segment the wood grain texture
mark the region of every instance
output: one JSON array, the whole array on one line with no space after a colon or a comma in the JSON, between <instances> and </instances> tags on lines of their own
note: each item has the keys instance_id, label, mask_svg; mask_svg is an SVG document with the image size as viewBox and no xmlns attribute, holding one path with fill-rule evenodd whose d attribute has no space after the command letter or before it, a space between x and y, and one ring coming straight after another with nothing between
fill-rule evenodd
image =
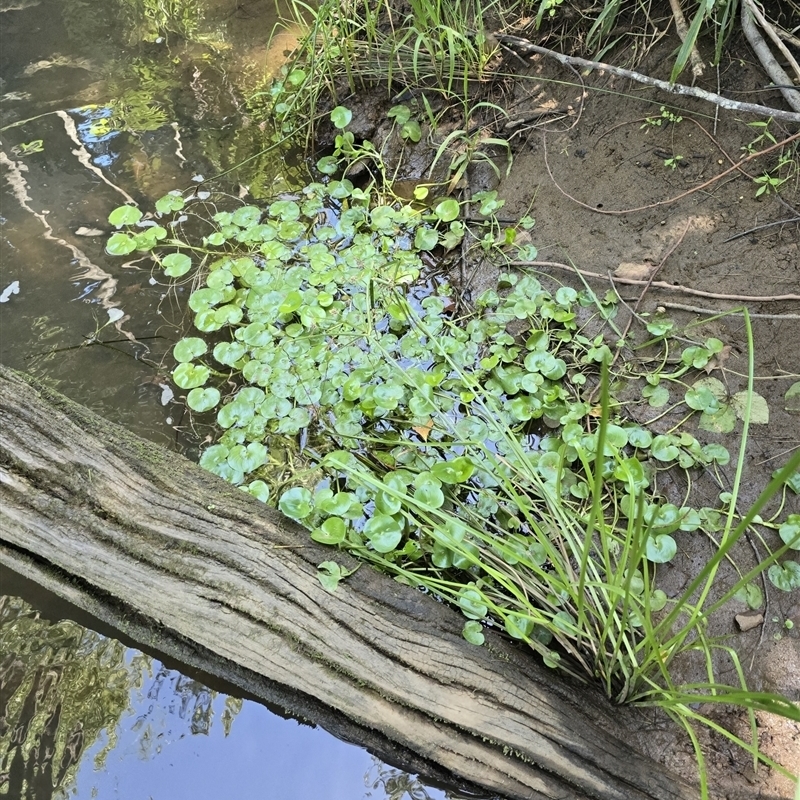
<instances>
[{"instance_id":1,"label":"wood grain texture","mask_svg":"<svg viewBox=\"0 0 800 800\"><path fill-rule=\"evenodd\" d=\"M487 646L478 649L462 640L460 616L432 599L363 566L331 595L316 580L317 563L332 558L351 565L346 555L311 544L306 532L182 457L132 435L27 378L0 366L0 561L45 583L47 588L137 638L174 654L189 653L201 667L253 692L258 681L271 682L334 718L346 720L342 728L350 739L371 738L383 752L390 750L509 798L581 800L687 800L698 796L697 791L627 745L617 715L597 692L564 684L555 674L490 632Z\"/></svg>"}]
</instances>

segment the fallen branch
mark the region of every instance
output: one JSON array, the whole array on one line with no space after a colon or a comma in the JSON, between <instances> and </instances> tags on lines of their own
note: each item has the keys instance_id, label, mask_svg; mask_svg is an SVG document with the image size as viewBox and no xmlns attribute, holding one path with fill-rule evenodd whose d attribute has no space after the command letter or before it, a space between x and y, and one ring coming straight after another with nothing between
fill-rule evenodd
<instances>
[{"instance_id":1,"label":"fallen branch","mask_svg":"<svg viewBox=\"0 0 800 800\"><path fill-rule=\"evenodd\" d=\"M734 316L743 316L745 312L734 309L712 309L686 304L663 301L659 303L663 307L716 317L721 315ZM789 320L795 321L800 320L800 315L796 314L765 314L748 312L748 317L752 319Z\"/></svg>"},{"instance_id":2,"label":"fallen branch","mask_svg":"<svg viewBox=\"0 0 800 800\"><path fill-rule=\"evenodd\" d=\"M788 218L762 224L727 238L723 242L724 244L749 235L772 227L790 224L796 224L800 223L800 216L796 217Z\"/></svg>"},{"instance_id":3,"label":"fallen branch","mask_svg":"<svg viewBox=\"0 0 800 800\"><path fill-rule=\"evenodd\" d=\"M753 20L757 20L766 33L776 44L787 59L788 63L794 68L796 75L800 80L800 68L788 49L781 41L770 24L752 0L743 0L741 8L741 21L744 34L770 79L777 87L788 104L796 111L800 112L800 89L791 89L792 81L775 58L757 28Z\"/></svg>"},{"instance_id":4,"label":"fallen branch","mask_svg":"<svg viewBox=\"0 0 800 800\"><path fill-rule=\"evenodd\" d=\"M526 54L538 54L551 57L565 65L604 71L664 90L670 93L697 98L729 110L754 114L761 117L771 117L789 122L800 123L800 114L757 104L739 102L699 88L676 84L650 77L634 71L604 63L566 55L539 46L524 38L502 34L495 34L495 38L502 43Z\"/></svg>"},{"instance_id":5,"label":"fallen branch","mask_svg":"<svg viewBox=\"0 0 800 800\"><path fill-rule=\"evenodd\" d=\"M743 302L773 302L800 301L800 294L775 295L771 296L751 296L709 292L660 281L647 281L614 277L610 278L607 274L593 272L560 262L542 261L513 261L509 263L514 266L550 267L569 271L585 277L598 278L604 279L614 283L642 286L667 290L679 293L715 299L721 299Z\"/></svg>"}]
</instances>

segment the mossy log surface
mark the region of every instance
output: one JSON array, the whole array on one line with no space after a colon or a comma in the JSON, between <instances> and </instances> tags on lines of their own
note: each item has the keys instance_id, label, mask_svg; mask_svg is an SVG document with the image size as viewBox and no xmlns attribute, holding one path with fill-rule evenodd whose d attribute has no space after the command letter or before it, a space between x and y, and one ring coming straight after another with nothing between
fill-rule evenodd
<instances>
[{"instance_id":1,"label":"mossy log surface","mask_svg":"<svg viewBox=\"0 0 800 800\"><path fill-rule=\"evenodd\" d=\"M698 796L697 790L630 747L620 720L629 712L609 707L597 691L568 684L490 631L484 648L470 646L461 636L462 618L433 599L363 566L331 594L317 581L317 564L331 558L352 566L346 555L311 544L306 532L181 456L139 438L26 377L0 366L0 561L143 643L223 678L264 699L291 702L298 713L393 760L434 777L450 777L510 798L577 800L687 800Z\"/></svg>"}]
</instances>

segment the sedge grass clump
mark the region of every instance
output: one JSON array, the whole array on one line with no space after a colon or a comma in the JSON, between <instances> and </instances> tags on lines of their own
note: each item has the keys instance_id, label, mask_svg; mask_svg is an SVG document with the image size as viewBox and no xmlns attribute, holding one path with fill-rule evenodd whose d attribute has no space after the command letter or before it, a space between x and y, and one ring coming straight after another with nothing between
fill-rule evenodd
<instances>
[{"instance_id":1,"label":"sedge grass clump","mask_svg":"<svg viewBox=\"0 0 800 800\"><path fill-rule=\"evenodd\" d=\"M459 218L458 201L411 205L341 177L328 157L319 163L324 178L260 207L233 202L228 210L175 192L157 202L158 224L140 228L141 212L128 206L113 211L110 222L120 229L107 243L111 253L150 252L169 279L195 282L189 301L197 331L175 344L173 380L196 415L212 414L218 436L202 453L201 465L308 527L313 540L331 546L332 558L321 565L320 580L331 590L347 575L334 559L343 549L411 586L424 587L461 610L467 640L481 645L488 623L530 647L550 666L598 683L613 701L660 705L686 726L702 760L692 723L717 724L695 711L699 702L731 702L800 720L800 711L781 697L748 692L735 651L707 637L708 616L764 572L781 592L800 588L800 566L790 555L800 548L800 518L770 518L765 511L771 496L797 490L800 453L787 462L745 516L736 516L748 430L754 411L752 341L749 385L736 406L743 429L734 482L722 509L673 504L655 490L657 473L667 469L711 469L731 458L719 444L703 444L683 425L671 432L655 432L629 418L612 395L608 373L613 361L615 299L567 286L549 287L532 274L505 273L465 311L449 283L426 275L422 255L467 242L484 244ZM666 401L681 386L681 404L694 416L724 414L709 388L682 386L720 350L715 339L684 346L673 373L650 375L648 403ZM681 536L705 536L717 544L712 557L678 597L669 598L658 586L658 570L674 557ZM771 526L782 541L719 598L709 600L720 567L746 532L766 533ZM676 684L671 664L691 651L702 654L708 679L690 686ZM721 650L732 660L741 682L725 687L716 678L714 654ZM202 239L184 239L179 222L188 212L206 222ZM343 135L339 158L377 157ZM669 342L669 326L657 319L650 323L657 344ZM498 200L478 204L493 231ZM725 734L760 759L754 725L751 742ZM610 333L589 332L587 317L608 325ZM334 124L346 128L348 115L337 109Z\"/></svg>"},{"instance_id":2,"label":"sedge grass clump","mask_svg":"<svg viewBox=\"0 0 800 800\"><path fill-rule=\"evenodd\" d=\"M414 90L422 88L441 93L448 99L468 103L477 86L489 79L497 48L486 34L486 26L500 14L501 4L494 0L456 0L444 3L427 0L413 0L407 5L389 2L374 4L353 0L323 0L316 8L296 0L291 5L290 25L306 31L282 76L270 89L273 113L280 126L294 130L315 125L323 101L341 102L342 98L376 86L385 86L390 95L400 95L404 89Z\"/></svg>"}]
</instances>

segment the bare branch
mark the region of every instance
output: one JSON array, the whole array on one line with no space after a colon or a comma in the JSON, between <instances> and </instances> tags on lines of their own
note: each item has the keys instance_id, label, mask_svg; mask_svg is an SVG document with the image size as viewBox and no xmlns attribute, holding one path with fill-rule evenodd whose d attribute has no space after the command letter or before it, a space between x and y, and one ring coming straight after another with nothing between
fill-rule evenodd
<instances>
[{"instance_id":1,"label":"bare branch","mask_svg":"<svg viewBox=\"0 0 800 800\"><path fill-rule=\"evenodd\" d=\"M634 71L604 63L567 55L541 47L524 38L502 34L495 34L495 38L501 43L527 55L534 53L551 57L563 64L608 72L644 84L656 87L673 94L694 97L727 109L745 113L750 113L762 117L771 117L789 122L800 123L800 113L787 111L757 104L739 102L705 90L680 84L671 84L666 81L656 79Z\"/></svg>"},{"instance_id":2,"label":"bare branch","mask_svg":"<svg viewBox=\"0 0 800 800\"><path fill-rule=\"evenodd\" d=\"M776 85L786 101L795 111L800 112L800 90L788 88L792 85L791 80L775 58L754 23L753 3L748 0L744 0L741 9L741 21L744 34L770 79ZM800 117L797 113L794 118Z\"/></svg>"}]
</instances>

